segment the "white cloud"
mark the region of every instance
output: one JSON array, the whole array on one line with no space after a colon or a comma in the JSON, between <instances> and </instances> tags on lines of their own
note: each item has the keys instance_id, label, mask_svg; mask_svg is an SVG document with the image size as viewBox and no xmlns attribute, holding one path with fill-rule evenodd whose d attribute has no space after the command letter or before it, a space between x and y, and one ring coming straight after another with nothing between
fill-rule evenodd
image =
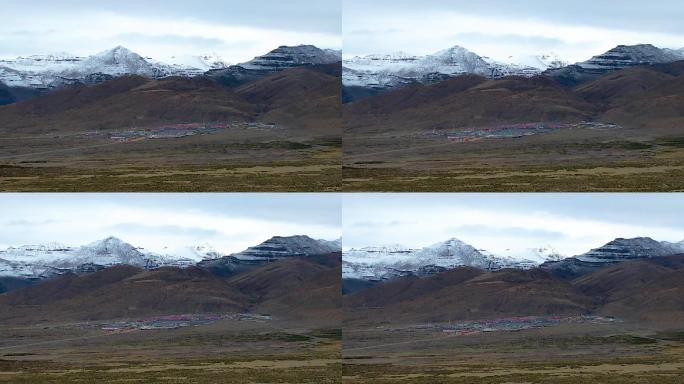
<instances>
[{"instance_id":1,"label":"white cloud","mask_svg":"<svg viewBox=\"0 0 684 384\"><path fill-rule=\"evenodd\" d=\"M173 203L165 207L156 206L149 208L114 202L88 201L79 202L71 199L59 204L52 201L41 201L40 196L33 200L30 195L26 195L20 200L8 200L0 196L0 207L4 216L0 223L0 244L15 245L57 242L73 246L81 245L113 235L134 245L160 252L166 247L173 249L207 243L226 253L237 252L277 235L285 236L303 234L316 238L334 239L340 237L340 228L333 225L300 222L294 216L292 220L237 216L219 212L213 213L202 210L189 208L187 204L182 207L174 207ZM264 200L273 201L273 197L264 196ZM291 204L284 196L282 204Z\"/></svg>"},{"instance_id":2,"label":"white cloud","mask_svg":"<svg viewBox=\"0 0 684 384\"><path fill-rule=\"evenodd\" d=\"M411 247L422 247L454 237L479 248L494 252L500 252L506 249L521 249L539 246L550 245L567 255L576 255L602 245L618 237L650 236L657 240L678 241L684 239L684 227L670 224L642 225L639 219L639 206L635 206L634 219L627 221L605 220L598 214L594 217L582 217L569 214L565 208L573 206L569 196L557 195L558 209L535 210L533 194L528 204L521 204L511 199L509 209L502 209L499 205L487 208L486 200L492 196L482 195L482 203L469 205L460 202L459 194L450 194L451 202L443 195L439 196L441 203L434 203L435 196L424 194L422 203L414 196L407 202L402 195L384 197L380 203L371 194L369 200L364 201L364 195L347 196L343 197L343 227L345 248L398 243ZM596 196L595 204L602 204L611 196ZM500 195L496 199L504 203L510 196Z\"/></svg>"},{"instance_id":3,"label":"white cloud","mask_svg":"<svg viewBox=\"0 0 684 384\"><path fill-rule=\"evenodd\" d=\"M62 51L80 55L88 55L112 48L117 45L122 45L144 56L150 56L159 60L168 60L171 56L194 55L211 52L217 52L227 60L234 63L247 61L256 56L261 55L281 45L313 44L323 48L341 48L341 37L335 34L291 31L258 27L226 25L190 18L165 18L150 16L135 16L103 11L91 11L85 10L76 15L58 12L47 14L39 13L30 17L5 17L0 28L0 41L1 55L6 57ZM199 39L204 39L200 47L195 42ZM164 39L165 43L159 44L160 38ZM178 37L174 42L173 35Z\"/></svg>"},{"instance_id":4,"label":"white cloud","mask_svg":"<svg viewBox=\"0 0 684 384\"><path fill-rule=\"evenodd\" d=\"M684 45L684 36L679 34L647 32L623 28L605 28L601 27L563 24L532 17L526 18L514 18L500 17L493 15L466 14L453 11L407 10L398 9L385 12L381 14L366 14L359 10L353 10L350 15L345 14L343 33L345 57L356 55L397 51L405 51L416 54L427 54L456 45L460 45L483 56L487 56L503 61L509 56L516 56L554 51L564 59L572 62L583 61L595 55L621 44L651 43L663 47L678 48ZM481 34L492 38L469 40L458 35ZM509 36L521 36L520 43L513 43ZM558 40L555 44L541 44L545 40ZM538 44L530 43L530 37L540 40Z\"/></svg>"}]
</instances>

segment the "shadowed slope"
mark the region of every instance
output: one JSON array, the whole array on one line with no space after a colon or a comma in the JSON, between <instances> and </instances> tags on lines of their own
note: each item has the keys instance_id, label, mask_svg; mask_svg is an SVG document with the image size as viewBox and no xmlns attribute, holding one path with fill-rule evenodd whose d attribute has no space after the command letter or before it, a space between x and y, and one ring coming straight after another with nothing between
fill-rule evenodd
<instances>
[{"instance_id":1,"label":"shadowed slope","mask_svg":"<svg viewBox=\"0 0 684 384\"><path fill-rule=\"evenodd\" d=\"M477 319L529 315L566 314L580 314L589 310L592 302L568 283L540 270L505 270L489 273L467 268L458 268L444 273L419 279L413 278L400 280L369 289L360 293L345 296L344 305L352 313L345 319L355 322L363 322L368 315L373 322L436 322L463 319ZM363 308L370 308L367 314Z\"/></svg>"},{"instance_id":2,"label":"shadowed slope","mask_svg":"<svg viewBox=\"0 0 684 384\"><path fill-rule=\"evenodd\" d=\"M68 132L98 129L121 129L139 126L143 127L163 123L195 122L236 119L240 120L251 119L255 114L255 108L239 96L215 83L203 78L168 78L160 80L148 80L138 77L122 77L101 84L64 89L35 99L0 108L0 124L6 131L39 132Z\"/></svg>"},{"instance_id":3,"label":"shadowed slope","mask_svg":"<svg viewBox=\"0 0 684 384\"><path fill-rule=\"evenodd\" d=\"M214 274L205 269L194 267L184 269L167 267L149 271L125 265L116 266L96 272L79 275L71 274L57 277L35 285L0 295L0 322L19 323L33 323L43 321L75 321L129 318L166 314L252 311L262 313L270 313L280 318L307 319L316 322L339 322L341 316L340 287L341 261L339 253L312 257L294 257L269 263L227 279Z\"/></svg>"},{"instance_id":4,"label":"shadowed slope","mask_svg":"<svg viewBox=\"0 0 684 384\"><path fill-rule=\"evenodd\" d=\"M579 288L586 295L594 298L598 301L600 313L618 317L663 322L684 321L684 301L682 294L684 290L684 255L656 258L645 260L624 262L616 265L604 268L592 274L574 280L573 285Z\"/></svg>"},{"instance_id":5,"label":"shadowed slope","mask_svg":"<svg viewBox=\"0 0 684 384\"><path fill-rule=\"evenodd\" d=\"M77 276L71 275L56 278L37 285L11 292L0 297L0 308L14 308L1 311L0 320L7 321L35 322L45 320L89 320L147 316L158 314L189 313L239 311L244 310L246 301L245 295L232 288L223 280L197 268L180 269L176 268L163 268L151 271L146 271L128 266L116 266L95 273Z\"/></svg>"},{"instance_id":6,"label":"shadowed slope","mask_svg":"<svg viewBox=\"0 0 684 384\"><path fill-rule=\"evenodd\" d=\"M341 261L339 253L316 257L297 257L267 264L254 270L234 277L229 280L230 285L250 296L256 311L276 314L280 316L297 319L305 319L329 322L338 322L341 318L341 298L340 287Z\"/></svg>"},{"instance_id":7,"label":"shadowed slope","mask_svg":"<svg viewBox=\"0 0 684 384\"><path fill-rule=\"evenodd\" d=\"M255 104L262 114L260 118L264 121L273 121L330 131L338 132L340 125L340 79L328 69L319 69L308 67L302 67L279 72L237 88L236 92L241 95L249 102Z\"/></svg>"},{"instance_id":8,"label":"shadowed slope","mask_svg":"<svg viewBox=\"0 0 684 384\"><path fill-rule=\"evenodd\" d=\"M488 80L475 76L463 76L427 86L418 85L344 105L345 127L349 130L364 130L369 126L379 126L390 127L394 130L445 129L496 124L550 121L568 122L585 120L594 114L594 107L566 88L547 78L541 77L528 78L512 77L496 80Z\"/></svg>"}]
</instances>

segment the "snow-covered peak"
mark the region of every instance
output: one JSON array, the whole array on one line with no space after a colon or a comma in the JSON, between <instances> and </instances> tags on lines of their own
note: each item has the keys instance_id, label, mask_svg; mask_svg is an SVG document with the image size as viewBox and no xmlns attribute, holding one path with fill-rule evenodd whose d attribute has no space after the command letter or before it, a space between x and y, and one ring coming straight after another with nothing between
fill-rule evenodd
<instances>
[{"instance_id":1,"label":"snow-covered peak","mask_svg":"<svg viewBox=\"0 0 684 384\"><path fill-rule=\"evenodd\" d=\"M205 72L211 70L215 70L228 68L231 64L230 62L225 59L218 53L213 52L197 55L183 55L173 56L166 60L167 63L173 66L177 66L183 68L190 68L195 69L199 72Z\"/></svg>"},{"instance_id":2,"label":"snow-covered peak","mask_svg":"<svg viewBox=\"0 0 684 384\"><path fill-rule=\"evenodd\" d=\"M104 63L109 64L118 64L124 62L128 60L144 60L143 57L120 45L119 45L111 49L106 50L96 54L91 57L93 59L97 59Z\"/></svg>"},{"instance_id":3,"label":"snow-covered peak","mask_svg":"<svg viewBox=\"0 0 684 384\"><path fill-rule=\"evenodd\" d=\"M435 60L440 60L446 62L457 62L470 59L474 59L476 60L481 58L480 56L459 45L454 46L437 52L425 57L431 57Z\"/></svg>"},{"instance_id":4,"label":"snow-covered peak","mask_svg":"<svg viewBox=\"0 0 684 384\"><path fill-rule=\"evenodd\" d=\"M409 261L415 257L415 254L420 250L416 249L412 249L399 244L388 244L390 245L372 246L357 248L352 248L343 252L343 259L348 262L359 263L373 263L380 264L384 263L391 264L398 262L402 262Z\"/></svg>"},{"instance_id":5,"label":"snow-covered peak","mask_svg":"<svg viewBox=\"0 0 684 384\"><path fill-rule=\"evenodd\" d=\"M394 245L353 249L343 252L343 277L370 280L387 280L401 276L412 275L422 276L428 274L432 274L459 267L471 267L486 270L493 270L510 267L515 268L529 268L537 264L526 261L518 262L492 255L484 251L477 250L472 246L456 238L452 238L420 249L412 249L398 245Z\"/></svg>"},{"instance_id":6,"label":"snow-covered peak","mask_svg":"<svg viewBox=\"0 0 684 384\"><path fill-rule=\"evenodd\" d=\"M541 264L548 261L556 261L564 259L566 257L550 245L532 248L516 249L505 249L504 251L496 253L495 255L503 258L520 261L528 261L537 264Z\"/></svg>"},{"instance_id":7,"label":"snow-covered peak","mask_svg":"<svg viewBox=\"0 0 684 384\"><path fill-rule=\"evenodd\" d=\"M456 238L450 239L424 248L416 254L416 257L422 265L433 265L448 268L453 268L459 266L468 266L483 269L491 269L494 267L490 259L472 246Z\"/></svg>"},{"instance_id":8,"label":"snow-covered peak","mask_svg":"<svg viewBox=\"0 0 684 384\"><path fill-rule=\"evenodd\" d=\"M175 63L170 65L150 58L146 58L122 46L118 46L88 57L78 57L64 53L45 55L37 55L12 59L0 60L0 82L10 86L25 87L44 89L55 89L67 84L101 82L115 77L127 75L136 75L151 78L158 78L175 75L191 77L202 74L206 70L195 66Z\"/></svg>"},{"instance_id":9,"label":"snow-covered peak","mask_svg":"<svg viewBox=\"0 0 684 384\"><path fill-rule=\"evenodd\" d=\"M347 62L363 63L376 62L382 62L386 63L391 62L414 61L422 57L402 51L397 51L395 52L384 53L378 54L371 54L363 56L356 56L352 58L344 60Z\"/></svg>"},{"instance_id":10,"label":"snow-covered peak","mask_svg":"<svg viewBox=\"0 0 684 384\"><path fill-rule=\"evenodd\" d=\"M542 71L549 69L566 67L570 63L560 57L560 56L553 52L548 53L546 53L535 55L520 55L510 56L506 58L505 63L511 65L525 66L537 69L537 70Z\"/></svg>"},{"instance_id":11,"label":"snow-covered peak","mask_svg":"<svg viewBox=\"0 0 684 384\"><path fill-rule=\"evenodd\" d=\"M157 268L163 266L169 266L186 267L206 258L216 258L222 256L209 245L202 245L188 248L181 252L177 250L163 254L153 253L132 245L114 236L111 236L80 247L70 247L54 243L42 245L29 245L17 247L10 247L4 250L0 250L0 257L3 261L0 269L4 270L0 275L33 278L43 278L71 271L75 272L91 270L124 264L145 268Z\"/></svg>"},{"instance_id":12,"label":"snow-covered peak","mask_svg":"<svg viewBox=\"0 0 684 384\"><path fill-rule=\"evenodd\" d=\"M341 237L339 238L334 240L318 239L317 241L327 246L336 251L340 252L342 249L342 239Z\"/></svg>"},{"instance_id":13,"label":"snow-covered peak","mask_svg":"<svg viewBox=\"0 0 684 384\"><path fill-rule=\"evenodd\" d=\"M450 77L468 74L474 74L486 77L493 78L511 75L532 76L540 74L542 70L546 69L551 65L561 65L553 55L539 55L533 59L525 58L529 62L533 62L533 65L526 63L505 63L481 56L461 46L456 46L425 56L415 56L403 52L391 54L373 54L362 57L356 57L343 60L343 83L348 86L359 86L380 89L391 88L417 82L422 83L429 83Z\"/></svg>"},{"instance_id":14,"label":"snow-covered peak","mask_svg":"<svg viewBox=\"0 0 684 384\"><path fill-rule=\"evenodd\" d=\"M489 75L491 72L489 65L482 57L460 46L455 46L448 49L440 51L422 58L418 63L421 72L426 73L437 73L449 75L470 74L477 74L485 76Z\"/></svg>"},{"instance_id":15,"label":"snow-covered peak","mask_svg":"<svg viewBox=\"0 0 684 384\"><path fill-rule=\"evenodd\" d=\"M163 249L164 259L169 260L185 260L191 263L196 263L208 259L216 259L225 255L209 244L204 244L189 246L184 246L176 248L170 248L166 247Z\"/></svg>"},{"instance_id":16,"label":"snow-covered peak","mask_svg":"<svg viewBox=\"0 0 684 384\"><path fill-rule=\"evenodd\" d=\"M91 74L99 73L112 76L133 75L143 76L153 78L165 75L164 69L153 65L140 55L131 51L125 47L117 46L115 48L101 52L90 57L85 60L77 67L69 71L65 71L62 76L67 77L80 78Z\"/></svg>"},{"instance_id":17,"label":"snow-covered peak","mask_svg":"<svg viewBox=\"0 0 684 384\"><path fill-rule=\"evenodd\" d=\"M132 254L130 253L140 254L138 249L116 237L110 236L104 239L96 241L82 247L81 248L82 251L90 251L99 254Z\"/></svg>"},{"instance_id":18,"label":"snow-covered peak","mask_svg":"<svg viewBox=\"0 0 684 384\"><path fill-rule=\"evenodd\" d=\"M34 55L23 57L0 59L0 65L18 71L26 71L36 73L40 73L48 71L52 71L65 70L86 59L63 51L44 55Z\"/></svg>"}]
</instances>

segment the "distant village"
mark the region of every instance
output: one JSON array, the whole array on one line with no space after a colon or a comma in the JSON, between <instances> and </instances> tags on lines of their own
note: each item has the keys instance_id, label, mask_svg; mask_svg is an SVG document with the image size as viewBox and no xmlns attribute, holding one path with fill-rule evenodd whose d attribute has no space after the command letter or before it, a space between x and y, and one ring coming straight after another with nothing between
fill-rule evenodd
<instances>
[{"instance_id":1,"label":"distant village","mask_svg":"<svg viewBox=\"0 0 684 384\"><path fill-rule=\"evenodd\" d=\"M270 314L264 314L236 313L238 314L189 314L171 315L152 317L142 319L121 321L105 324L100 329L110 332L127 332L137 330L153 330L174 329L198 326L225 320L238 321L268 321L273 319Z\"/></svg>"},{"instance_id":2,"label":"distant village","mask_svg":"<svg viewBox=\"0 0 684 384\"><path fill-rule=\"evenodd\" d=\"M589 315L583 315L579 316L535 316L511 317L496 319L452 322L446 323L436 323L416 325L408 327L409 331L437 331L456 336L467 336L493 332L516 332L526 330L556 326L562 324L583 324L587 323L598 324L612 324L620 321L612 317L608 317ZM406 331L407 328L397 329L389 328L384 330L390 332L401 331Z\"/></svg>"},{"instance_id":3,"label":"distant village","mask_svg":"<svg viewBox=\"0 0 684 384\"><path fill-rule=\"evenodd\" d=\"M447 139L456 143L461 143L477 141L488 139L519 138L539 134L551 133L558 130L567 129L592 129L599 130L620 128L617 124L613 124L594 122L582 122L578 123L528 123L510 124L488 127L469 128L464 130L452 132L446 134Z\"/></svg>"},{"instance_id":4,"label":"distant village","mask_svg":"<svg viewBox=\"0 0 684 384\"><path fill-rule=\"evenodd\" d=\"M236 121L234 122L196 123L176 124L168 124L155 127L138 128L134 128L122 131L110 133L108 138L120 142L133 142L151 139L162 139L179 138L197 135L206 135L216 133L222 130L231 129L260 130L272 130L278 128L277 123L269 123Z\"/></svg>"}]
</instances>

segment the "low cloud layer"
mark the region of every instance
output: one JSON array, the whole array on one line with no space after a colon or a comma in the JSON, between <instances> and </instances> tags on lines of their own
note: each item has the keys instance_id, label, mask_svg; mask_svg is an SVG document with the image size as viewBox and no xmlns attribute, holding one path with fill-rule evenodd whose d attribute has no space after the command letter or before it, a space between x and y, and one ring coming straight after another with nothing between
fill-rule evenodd
<instances>
[{"instance_id":1,"label":"low cloud layer","mask_svg":"<svg viewBox=\"0 0 684 384\"><path fill-rule=\"evenodd\" d=\"M684 241L684 218L679 214L684 207L684 195L640 194L457 194L351 194L343 196L343 219L344 245L346 249L372 245L399 244L411 247L423 247L455 237L476 247L494 252L550 245L567 255L579 254L619 237L650 236L659 241Z\"/></svg>"},{"instance_id":2,"label":"low cloud layer","mask_svg":"<svg viewBox=\"0 0 684 384\"><path fill-rule=\"evenodd\" d=\"M684 17L684 6L678 1L659 1L655 4L645 5L639 1L623 1L618 4L614 2L582 0L563 4L539 0L516 2L499 0L469 1L464 0L448 1L431 0L421 2L380 0L376 1L346 0L343 8L344 56L401 51L417 54L427 54L456 45L462 46L481 55L503 60L512 57L554 52L564 59L573 62L582 61L620 44L650 43L666 48L680 48L684 46L684 25L680 22Z\"/></svg>"},{"instance_id":3,"label":"low cloud layer","mask_svg":"<svg viewBox=\"0 0 684 384\"><path fill-rule=\"evenodd\" d=\"M340 196L336 194L3 194L0 198L0 209L3 213L0 223L0 247L56 242L72 246L82 245L113 235L134 245L160 252L164 250L208 243L225 252L237 252L277 235L285 236L303 234L317 238L334 239L341 236L340 221Z\"/></svg>"},{"instance_id":4,"label":"low cloud layer","mask_svg":"<svg viewBox=\"0 0 684 384\"><path fill-rule=\"evenodd\" d=\"M243 62L283 45L312 44L325 48L341 49L341 3L333 0L316 1L306 0L284 2L268 0L254 3L233 1L203 0L194 1L98 1L70 0L57 2L9 0L3 3L3 21L0 27L0 57L8 58L36 54L63 52L87 56L122 44L144 56L149 56L159 60L168 60L172 57L216 53L233 63Z\"/></svg>"}]
</instances>

